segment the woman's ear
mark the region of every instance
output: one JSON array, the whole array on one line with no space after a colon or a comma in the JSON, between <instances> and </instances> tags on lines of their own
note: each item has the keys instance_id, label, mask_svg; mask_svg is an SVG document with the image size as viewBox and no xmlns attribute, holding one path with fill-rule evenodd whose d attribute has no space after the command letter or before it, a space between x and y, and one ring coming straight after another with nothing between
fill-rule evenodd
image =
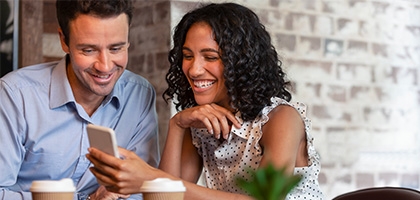
<instances>
[{"instance_id":1,"label":"woman's ear","mask_svg":"<svg viewBox=\"0 0 420 200\"><path fill-rule=\"evenodd\" d=\"M58 31L60 39L61 46L63 51L67 54L70 52L69 49L68 45L66 44L65 39L66 39L63 33L61 28L58 28Z\"/></svg>"}]
</instances>

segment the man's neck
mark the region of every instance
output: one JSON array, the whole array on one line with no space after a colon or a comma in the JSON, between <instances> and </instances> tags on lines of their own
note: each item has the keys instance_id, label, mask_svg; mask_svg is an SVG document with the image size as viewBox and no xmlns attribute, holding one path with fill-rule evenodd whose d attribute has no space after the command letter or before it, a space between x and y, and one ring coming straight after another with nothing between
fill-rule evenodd
<instances>
[{"instance_id":1,"label":"man's neck","mask_svg":"<svg viewBox=\"0 0 420 200\"><path fill-rule=\"evenodd\" d=\"M72 70L71 64L67 64L66 68L68 80L74 96L76 102L82 106L87 114L90 116L95 112L102 102L105 97L101 96L99 96L91 92L86 89L85 88L76 76Z\"/></svg>"}]
</instances>

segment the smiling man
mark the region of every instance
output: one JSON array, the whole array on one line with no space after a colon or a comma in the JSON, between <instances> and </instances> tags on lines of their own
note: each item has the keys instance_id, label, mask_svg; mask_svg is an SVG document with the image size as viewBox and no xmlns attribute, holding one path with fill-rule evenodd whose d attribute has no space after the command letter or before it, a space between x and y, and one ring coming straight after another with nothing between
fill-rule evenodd
<instances>
[{"instance_id":1,"label":"smiling man","mask_svg":"<svg viewBox=\"0 0 420 200\"><path fill-rule=\"evenodd\" d=\"M85 157L89 144L86 127L90 123L115 129L118 145L133 151L151 165L157 167L160 160L159 156L157 116L155 106L155 90L146 79L127 70L129 42L128 38L132 15L132 3L128 0L57 0L57 16L60 27L58 31L62 48L66 55L61 61L28 66L8 74L0 80L0 145L3 149L0 154L0 199L7 200L31 199L30 186L33 180L56 180L71 177L77 189L76 199L116 199L120 198L141 199L139 195L128 196L109 192L104 187L99 185L89 169L91 164Z\"/></svg>"}]
</instances>

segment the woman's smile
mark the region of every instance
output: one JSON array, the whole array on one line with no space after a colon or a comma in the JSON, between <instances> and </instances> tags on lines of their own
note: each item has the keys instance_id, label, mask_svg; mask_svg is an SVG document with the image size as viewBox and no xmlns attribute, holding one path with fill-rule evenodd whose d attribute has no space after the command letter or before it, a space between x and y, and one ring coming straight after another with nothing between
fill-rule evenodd
<instances>
[{"instance_id":1,"label":"woman's smile","mask_svg":"<svg viewBox=\"0 0 420 200\"><path fill-rule=\"evenodd\" d=\"M200 88L207 88L214 84L216 81L200 80L199 81L195 81L193 82L195 87Z\"/></svg>"}]
</instances>

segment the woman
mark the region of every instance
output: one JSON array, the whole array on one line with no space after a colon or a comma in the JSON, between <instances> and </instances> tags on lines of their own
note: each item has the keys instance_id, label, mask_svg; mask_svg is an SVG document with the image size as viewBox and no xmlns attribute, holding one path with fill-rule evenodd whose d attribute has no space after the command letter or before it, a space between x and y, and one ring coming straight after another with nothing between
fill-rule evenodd
<instances>
[{"instance_id":1,"label":"woman","mask_svg":"<svg viewBox=\"0 0 420 200\"><path fill-rule=\"evenodd\" d=\"M281 67L281 63L273 46L269 35L255 13L243 6L232 3L210 4L187 13L177 25L173 38L174 46L169 55L169 59L171 66L166 77L169 86L164 95L166 100L172 99L179 112L170 119L167 138L159 169L154 169L130 152L120 149L126 160L120 160L107 156L92 148L88 157L95 166L92 171L99 181L111 191L124 194L137 193L143 181L161 177L176 179L182 179L187 189L185 199L252 199L234 183L237 177L249 178L246 172L248 168L257 169L271 163L278 168L286 167L288 173L301 174L302 180L296 188L289 193L287 199L324 199L317 180L320 167L318 155L314 149L312 138L309 134L310 122L305 116L305 105L298 103L290 104L291 95L287 90L289 84ZM196 184L204 166L207 189Z\"/></svg>"}]
</instances>

